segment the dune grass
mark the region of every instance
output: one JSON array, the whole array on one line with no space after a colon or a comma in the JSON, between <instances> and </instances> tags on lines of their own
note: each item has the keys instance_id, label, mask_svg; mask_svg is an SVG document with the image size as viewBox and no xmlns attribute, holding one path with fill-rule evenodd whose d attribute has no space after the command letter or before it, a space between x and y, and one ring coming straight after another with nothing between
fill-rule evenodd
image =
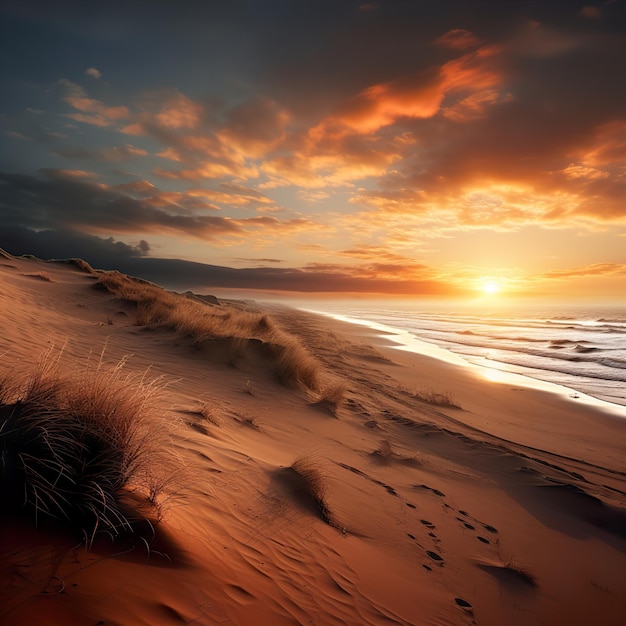
<instances>
[{"instance_id":1,"label":"dune grass","mask_svg":"<svg viewBox=\"0 0 626 626\"><path fill-rule=\"evenodd\" d=\"M311 399L310 403L323 409L329 412L332 416L337 417L337 411L348 390L348 385L346 381L342 380L333 380L322 384L320 390Z\"/></svg>"},{"instance_id":2,"label":"dune grass","mask_svg":"<svg viewBox=\"0 0 626 626\"><path fill-rule=\"evenodd\" d=\"M247 351L261 353L271 360L276 377L284 386L318 391L321 387L321 365L307 350L300 340L282 329L266 314L245 310L224 304L216 305L170 292L144 280L131 278L116 272L100 272L95 287L109 291L126 302L134 303L136 310L136 324L140 326L165 328L188 340L197 348L209 348L217 340L226 340L230 348L230 363L236 366L237 359L245 355Z\"/></svg>"},{"instance_id":3,"label":"dune grass","mask_svg":"<svg viewBox=\"0 0 626 626\"><path fill-rule=\"evenodd\" d=\"M87 262L82 259L78 258L70 258L61 260L54 259L50 261L56 263L61 263L74 266L80 271L84 273L90 274L94 274L95 272L92 266Z\"/></svg>"},{"instance_id":4,"label":"dune grass","mask_svg":"<svg viewBox=\"0 0 626 626\"><path fill-rule=\"evenodd\" d=\"M81 534L88 546L97 534L106 533L113 538L133 531L133 522L139 520L124 496L132 492L154 506L163 487L164 447L159 441L160 435L152 414L157 385L124 373L123 362L112 368L106 367L99 361L70 374L62 374L58 359L49 353L34 368L30 375L20 380L11 375L0 377L0 496L5 510L24 514L38 525L50 519L56 520Z\"/></svg>"},{"instance_id":5,"label":"dune grass","mask_svg":"<svg viewBox=\"0 0 626 626\"><path fill-rule=\"evenodd\" d=\"M400 387L400 389L414 398L431 405L447 408L461 409L462 408L455 398L447 391L431 389L423 389L419 390Z\"/></svg>"},{"instance_id":6,"label":"dune grass","mask_svg":"<svg viewBox=\"0 0 626 626\"><path fill-rule=\"evenodd\" d=\"M54 282L52 278L47 272L39 271L40 272L26 273L25 272L24 276L35 278L46 282Z\"/></svg>"},{"instance_id":7,"label":"dune grass","mask_svg":"<svg viewBox=\"0 0 626 626\"><path fill-rule=\"evenodd\" d=\"M514 574L522 581L531 587L537 587L538 583L535 574L525 565L514 559L509 559L504 564L504 569Z\"/></svg>"},{"instance_id":8,"label":"dune grass","mask_svg":"<svg viewBox=\"0 0 626 626\"><path fill-rule=\"evenodd\" d=\"M326 494L326 482L314 459L309 456L303 456L296 459L286 470L292 492L301 505L316 515L331 527L336 525L327 503Z\"/></svg>"}]
</instances>

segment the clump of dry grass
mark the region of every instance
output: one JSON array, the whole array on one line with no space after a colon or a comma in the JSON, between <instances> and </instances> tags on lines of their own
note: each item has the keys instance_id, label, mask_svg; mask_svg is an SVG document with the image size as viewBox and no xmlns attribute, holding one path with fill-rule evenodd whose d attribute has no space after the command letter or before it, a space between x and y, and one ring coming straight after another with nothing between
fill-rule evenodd
<instances>
[{"instance_id":1,"label":"clump of dry grass","mask_svg":"<svg viewBox=\"0 0 626 626\"><path fill-rule=\"evenodd\" d=\"M154 505L163 486L161 457L164 449L158 442L159 432L150 416L153 400L157 390L156 385L123 373L123 362L112 368L105 367L102 362L92 363L81 371L66 375L60 374L59 357L53 358L48 354L34 369L27 379L20 382L6 375L0 381L0 493L5 509L24 513L38 524L48 518L61 520L82 534L89 546L97 533L106 533L113 537L133 531L133 523L139 519L127 505L124 495L133 491Z\"/></svg>"},{"instance_id":2,"label":"clump of dry grass","mask_svg":"<svg viewBox=\"0 0 626 626\"><path fill-rule=\"evenodd\" d=\"M462 408L451 394L445 391L431 389L417 390L404 388L403 391L417 399L432 405L450 408L460 409Z\"/></svg>"},{"instance_id":3,"label":"clump of dry grass","mask_svg":"<svg viewBox=\"0 0 626 626\"><path fill-rule=\"evenodd\" d=\"M422 465L422 463L418 457L414 455L408 456L398 453L394 449L389 440L383 439L380 443L379 448L370 453L370 457L377 462L383 465L387 465L394 463L412 467L418 467Z\"/></svg>"},{"instance_id":4,"label":"clump of dry grass","mask_svg":"<svg viewBox=\"0 0 626 626\"><path fill-rule=\"evenodd\" d=\"M84 273L90 274L94 274L95 272L91 265L83 259L77 258L71 258L67 259L51 259L50 262L57 263L62 263L75 266L78 270Z\"/></svg>"},{"instance_id":5,"label":"clump of dry grass","mask_svg":"<svg viewBox=\"0 0 626 626\"><path fill-rule=\"evenodd\" d=\"M216 407L206 402L200 407L199 412L202 417L208 422L214 426L221 428L222 424L222 421L219 415L219 413Z\"/></svg>"},{"instance_id":6,"label":"clump of dry grass","mask_svg":"<svg viewBox=\"0 0 626 626\"><path fill-rule=\"evenodd\" d=\"M275 368L276 373L281 383L289 387L304 387L315 390L319 389L320 381L320 364L306 349L297 338L280 331L272 331L270 339L270 348L277 361Z\"/></svg>"},{"instance_id":7,"label":"clump of dry grass","mask_svg":"<svg viewBox=\"0 0 626 626\"><path fill-rule=\"evenodd\" d=\"M309 457L300 457L293 462L291 466L283 470L285 479L297 502L331 526L336 526L326 500L326 482L313 458Z\"/></svg>"},{"instance_id":8,"label":"clump of dry grass","mask_svg":"<svg viewBox=\"0 0 626 626\"><path fill-rule=\"evenodd\" d=\"M226 304L214 305L167 291L149 282L128 277L116 272L101 272L95 284L95 288L107 290L123 300L134 303L136 307L136 325L168 329L189 340L196 348L208 347L217 340L228 340L230 347L230 362L234 365L249 350L261 351L273 361L275 375L282 384L289 387L319 390L321 365L308 351L299 339L278 327L268 315L244 310Z\"/></svg>"},{"instance_id":9,"label":"clump of dry grass","mask_svg":"<svg viewBox=\"0 0 626 626\"><path fill-rule=\"evenodd\" d=\"M514 559L509 559L503 566L506 570L512 573L528 585L532 587L537 587L538 583L535 575L529 568L518 561Z\"/></svg>"},{"instance_id":10,"label":"clump of dry grass","mask_svg":"<svg viewBox=\"0 0 626 626\"><path fill-rule=\"evenodd\" d=\"M394 457L394 453L391 446L390 442L387 440L381 440L379 448L371 453L372 456L377 459L384 464L388 464L392 461Z\"/></svg>"},{"instance_id":11,"label":"clump of dry grass","mask_svg":"<svg viewBox=\"0 0 626 626\"><path fill-rule=\"evenodd\" d=\"M46 272L40 271L41 272L25 273L24 276L25 276L34 278L48 282L54 282L51 276Z\"/></svg>"},{"instance_id":12,"label":"clump of dry grass","mask_svg":"<svg viewBox=\"0 0 626 626\"><path fill-rule=\"evenodd\" d=\"M348 384L342 380L329 382L323 385L318 393L312 398L311 403L312 404L328 411L332 415L336 417L337 415L337 409L343 400L348 389Z\"/></svg>"}]
</instances>

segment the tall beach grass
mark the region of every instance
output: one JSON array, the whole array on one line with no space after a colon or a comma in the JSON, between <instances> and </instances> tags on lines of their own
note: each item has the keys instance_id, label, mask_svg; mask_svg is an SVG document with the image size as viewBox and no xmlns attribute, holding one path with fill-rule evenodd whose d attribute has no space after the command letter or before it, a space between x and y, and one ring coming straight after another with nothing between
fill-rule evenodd
<instances>
[{"instance_id":1,"label":"tall beach grass","mask_svg":"<svg viewBox=\"0 0 626 626\"><path fill-rule=\"evenodd\" d=\"M90 363L81 369L68 372L60 366L60 356L47 353L28 375L21 377L7 373L0 376L0 495L5 512L24 514L37 525L51 519L59 521L82 534L88 545L98 533L106 533L112 537L133 531L133 522L138 516L129 505L128 495L132 492L146 503L146 510L155 505L163 482L161 477L166 446L162 445L163 431L156 422L154 401L158 388L156 381L150 382L124 372L123 361L114 367L107 367L100 361Z\"/></svg>"}]
</instances>

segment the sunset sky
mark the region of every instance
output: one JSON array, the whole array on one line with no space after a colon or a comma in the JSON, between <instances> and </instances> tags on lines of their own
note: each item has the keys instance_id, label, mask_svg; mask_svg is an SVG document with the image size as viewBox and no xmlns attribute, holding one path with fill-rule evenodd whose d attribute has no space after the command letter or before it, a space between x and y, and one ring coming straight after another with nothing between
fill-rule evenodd
<instances>
[{"instance_id":1,"label":"sunset sky","mask_svg":"<svg viewBox=\"0 0 626 626\"><path fill-rule=\"evenodd\" d=\"M31 253L43 258L82 257L101 268L115 268L178 288L230 287L309 292L453 295L499 290L501 294L597 298L626 296L626 2L516 1L499 2L381 0L377 2L288 0L47 2L3 0L0 6L1 79L0 122L0 246L14 254Z\"/></svg>"}]
</instances>

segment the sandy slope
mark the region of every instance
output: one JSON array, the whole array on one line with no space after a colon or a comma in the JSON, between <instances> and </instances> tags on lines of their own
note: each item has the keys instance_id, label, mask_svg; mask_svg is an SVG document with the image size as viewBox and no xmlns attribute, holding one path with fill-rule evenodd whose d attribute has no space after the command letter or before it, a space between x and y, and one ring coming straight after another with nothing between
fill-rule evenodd
<instances>
[{"instance_id":1,"label":"sandy slope","mask_svg":"<svg viewBox=\"0 0 626 626\"><path fill-rule=\"evenodd\" d=\"M294 311L276 309L271 315L306 344L324 366L326 379L346 380L347 390L334 416L327 406L311 404L306 392L287 389L275 382L266 362L252 357L234 360L218 348L195 351L172 333L135 326L132 310L108 293L93 289L94 278L69 266L0 257L0 306L3 322L0 350L3 370L28 367L51 345L65 348L61 361L68 368L106 345L105 360L114 363L132 353L126 367L162 377L165 385L155 418L166 421L182 473L169 489L174 492L148 554L144 546L98 540L89 553L70 535L36 529L3 517L0 535L0 623L10 625L53 624L117 624L358 625L377 624L586 625L620 626L626 623L626 426L623 421L540 392L517 389L480 380L461 368L394 350L365 329ZM301 457L323 477L331 525L304 501L286 468ZM461 410L425 403L411 392L430 388L452 393ZM52 281L26 275L44 271ZM209 406L210 420L200 410Z\"/></svg>"}]
</instances>

